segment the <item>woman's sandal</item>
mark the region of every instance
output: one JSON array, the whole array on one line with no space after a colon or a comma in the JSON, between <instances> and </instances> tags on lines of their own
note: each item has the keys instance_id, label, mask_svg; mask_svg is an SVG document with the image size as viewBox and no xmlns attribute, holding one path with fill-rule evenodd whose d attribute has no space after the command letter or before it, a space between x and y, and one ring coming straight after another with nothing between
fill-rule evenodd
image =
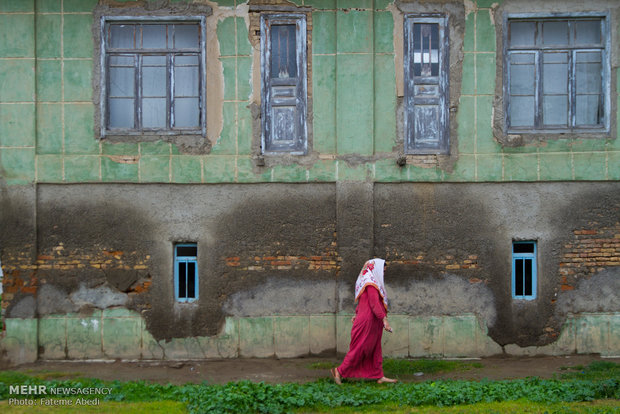
<instances>
[{"instance_id":1,"label":"woman's sandal","mask_svg":"<svg viewBox=\"0 0 620 414\"><path fill-rule=\"evenodd\" d=\"M340 385L342 384L340 375L336 368L331 368L330 371L335 383L338 385Z\"/></svg>"}]
</instances>

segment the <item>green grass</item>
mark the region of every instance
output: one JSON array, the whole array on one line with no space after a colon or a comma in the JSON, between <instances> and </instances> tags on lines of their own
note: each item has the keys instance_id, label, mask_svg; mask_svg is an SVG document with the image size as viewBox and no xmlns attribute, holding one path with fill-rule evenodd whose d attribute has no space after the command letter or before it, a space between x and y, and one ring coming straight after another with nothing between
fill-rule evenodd
<instances>
[{"instance_id":1,"label":"green grass","mask_svg":"<svg viewBox=\"0 0 620 414\"><path fill-rule=\"evenodd\" d=\"M499 404L508 404L503 408L515 407L513 412L537 412L578 413L587 412L620 413L620 378L616 365L595 363L584 368L582 372L567 373L575 377L549 379L531 378L495 381L463 381L445 380L418 382L401 382L397 384L378 384L374 382L347 382L337 387L329 377L307 384L288 383L276 384L256 383L248 381L232 382L224 385L190 384L179 386L140 382L103 381L95 379L48 380L12 371L0 371L0 400L17 397L10 393L9 385L44 385L50 387L89 388L111 388L110 394L99 395L103 407L113 407L102 412L126 412L122 407L150 412L148 403L158 405L176 402L167 412L173 413L175 409L187 409L193 413L281 413L302 410L329 412L376 412L380 411L413 412L413 407L438 407L442 412L504 412L495 408ZM597 400L614 400L616 405L607 406L609 401L599 402L594 405L573 405L580 402L591 402ZM397 362L397 369L413 369L406 363ZM122 406L107 406L112 402L123 402ZM600 404L600 411L587 411ZM467 411L466 405L473 405L472 411ZM455 407L450 411L443 411L446 407ZM594 379L587 378L583 375L593 375Z\"/></svg>"},{"instance_id":2,"label":"green grass","mask_svg":"<svg viewBox=\"0 0 620 414\"><path fill-rule=\"evenodd\" d=\"M9 406L7 400L0 402L0 412L10 414L27 414L52 413L56 414L73 413L103 413L126 414L173 414L188 413L185 403L170 401L144 402L123 403L117 402L103 402L96 406L69 406L63 407L40 406L34 407L14 406Z\"/></svg>"},{"instance_id":3,"label":"green grass","mask_svg":"<svg viewBox=\"0 0 620 414\"><path fill-rule=\"evenodd\" d=\"M333 414L363 413L365 414L384 413L388 412L392 414L436 414L440 413L455 414L467 413L486 414L598 414L615 414L620 413L620 401L608 400L600 400L589 402L565 403L533 403L526 400L519 401L484 403L446 407L427 406L421 407L405 407L394 405L371 406L360 408L343 408L329 409L297 410L296 413Z\"/></svg>"},{"instance_id":4,"label":"green grass","mask_svg":"<svg viewBox=\"0 0 620 414\"><path fill-rule=\"evenodd\" d=\"M595 361L586 367L579 365L572 367L562 367L561 370L565 370L570 372L561 374L560 378L565 379L573 379L577 378L582 379L597 380L609 378L620 378L620 364L609 361Z\"/></svg>"},{"instance_id":5,"label":"green grass","mask_svg":"<svg viewBox=\"0 0 620 414\"><path fill-rule=\"evenodd\" d=\"M443 373L457 371L464 371L477 368L482 368L483 364L479 362L472 362L452 360L416 359L396 359L386 358L383 362L383 366L384 372L387 377L409 377L418 372L423 372L424 374ZM327 370L338 365L332 362L319 362L308 365L313 369Z\"/></svg>"},{"instance_id":6,"label":"green grass","mask_svg":"<svg viewBox=\"0 0 620 414\"><path fill-rule=\"evenodd\" d=\"M386 376L411 376L418 372L422 372L426 374L441 373L457 371L464 371L476 368L481 368L484 366L479 362L469 362L453 360L440 360L420 359L416 360L402 359L385 359L383 366Z\"/></svg>"},{"instance_id":7,"label":"green grass","mask_svg":"<svg viewBox=\"0 0 620 414\"><path fill-rule=\"evenodd\" d=\"M40 370L40 371L29 369L24 371L28 375L44 380L65 379L72 378L78 378L83 376L83 374L79 372L64 372L45 370Z\"/></svg>"}]
</instances>

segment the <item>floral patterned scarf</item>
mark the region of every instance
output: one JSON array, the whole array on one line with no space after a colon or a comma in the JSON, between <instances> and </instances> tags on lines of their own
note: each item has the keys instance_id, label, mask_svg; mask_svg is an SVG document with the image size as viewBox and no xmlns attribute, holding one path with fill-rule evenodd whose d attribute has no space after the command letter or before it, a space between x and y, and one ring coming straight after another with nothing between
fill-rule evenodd
<instances>
[{"instance_id":1,"label":"floral patterned scarf","mask_svg":"<svg viewBox=\"0 0 620 414\"><path fill-rule=\"evenodd\" d=\"M384 268L385 260L379 258L375 258L367 261L364 265L357 279L355 286L355 302L357 302L360 296L368 285L374 286L379 292L387 311L388 305L388 301L384 283Z\"/></svg>"}]
</instances>

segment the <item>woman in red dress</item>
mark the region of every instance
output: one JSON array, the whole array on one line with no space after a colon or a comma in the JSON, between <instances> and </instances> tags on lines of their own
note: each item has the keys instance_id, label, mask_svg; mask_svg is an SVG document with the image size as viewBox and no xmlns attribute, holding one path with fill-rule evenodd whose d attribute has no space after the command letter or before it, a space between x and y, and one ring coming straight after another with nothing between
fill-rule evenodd
<instances>
[{"instance_id":1,"label":"woman in red dress","mask_svg":"<svg viewBox=\"0 0 620 414\"><path fill-rule=\"evenodd\" d=\"M331 370L335 382L341 385L341 379L350 377L376 379L378 383L398 382L394 379L386 378L383 374L381 341L383 329L393 332L387 319L387 298L384 285L384 260L376 258L366 262L359 275L355 287L355 302L358 303L353 321L349 350L340 366Z\"/></svg>"}]
</instances>

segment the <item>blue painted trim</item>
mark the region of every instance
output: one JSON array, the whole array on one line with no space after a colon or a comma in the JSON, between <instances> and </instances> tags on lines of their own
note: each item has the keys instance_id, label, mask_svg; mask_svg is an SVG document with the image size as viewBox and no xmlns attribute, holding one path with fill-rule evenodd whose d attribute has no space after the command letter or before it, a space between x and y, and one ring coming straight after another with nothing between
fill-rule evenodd
<instances>
[{"instance_id":1,"label":"blue painted trim","mask_svg":"<svg viewBox=\"0 0 620 414\"><path fill-rule=\"evenodd\" d=\"M197 256L178 256L177 252L179 247L195 247L197 250L197 243L184 243L174 245L174 288L175 300L178 302L195 302L199 297L198 272L198 265ZM179 286L179 279L181 276L179 273L179 265L182 263L194 263L194 276L193 274L194 282L195 296L191 298L186 297L188 292L184 292L184 297L180 297ZM192 276L189 275L183 275L188 279ZM185 286L188 286L187 280Z\"/></svg>"},{"instance_id":2,"label":"blue painted trim","mask_svg":"<svg viewBox=\"0 0 620 414\"><path fill-rule=\"evenodd\" d=\"M537 293L537 241L513 241L512 246L512 265L511 290L512 298L519 300L531 300L536 299ZM516 261L520 259L524 260L528 259L532 260L532 295L516 295L515 289L516 275ZM514 246L518 244L532 244L534 249L533 253L514 253ZM525 289L525 281L523 281L524 291ZM522 272L524 276L526 272Z\"/></svg>"}]
</instances>

